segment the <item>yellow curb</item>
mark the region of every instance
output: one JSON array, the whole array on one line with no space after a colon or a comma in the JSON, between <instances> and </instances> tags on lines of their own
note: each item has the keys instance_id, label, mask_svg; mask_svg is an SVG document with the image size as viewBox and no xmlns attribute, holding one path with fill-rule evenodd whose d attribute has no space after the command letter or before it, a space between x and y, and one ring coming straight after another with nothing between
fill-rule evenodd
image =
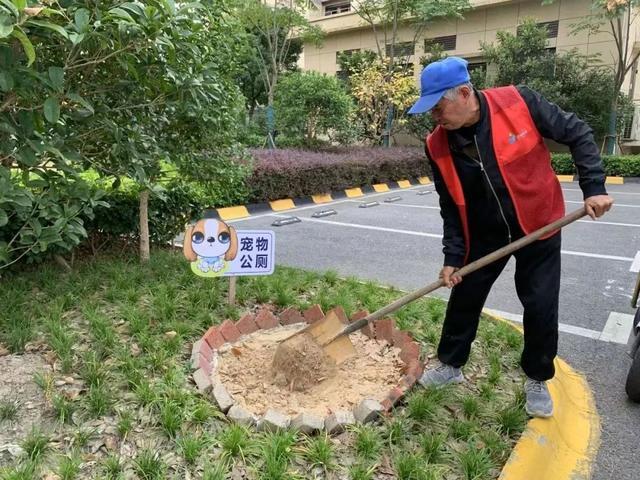
<instances>
[{"instance_id":1,"label":"yellow curb","mask_svg":"<svg viewBox=\"0 0 640 480\"><path fill-rule=\"evenodd\" d=\"M382 183L378 184L374 184L372 185L375 192L386 192L390 190L387 184L385 183Z\"/></svg>"},{"instance_id":2,"label":"yellow curb","mask_svg":"<svg viewBox=\"0 0 640 480\"><path fill-rule=\"evenodd\" d=\"M556 372L554 378L548 382L549 389L554 405L554 416L548 419L534 418L529 421L525 430L513 450L498 480L527 480L531 479L558 480L585 480L590 478L592 464L598 450L600 435L600 421L592 393L584 376L574 370L563 359L557 358L554 362ZM493 318L503 321L522 332L522 328L505 319L488 314Z\"/></svg>"},{"instance_id":3,"label":"yellow curb","mask_svg":"<svg viewBox=\"0 0 640 480\"><path fill-rule=\"evenodd\" d=\"M559 182L573 182L573 175L557 175L557 178Z\"/></svg>"},{"instance_id":4,"label":"yellow curb","mask_svg":"<svg viewBox=\"0 0 640 480\"><path fill-rule=\"evenodd\" d=\"M427 185L431 183L431 180L427 177L419 177L418 180L419 183L423 185Z\"/></svg>"},{"instance_id":5,"label":"yellow curb","mask_svg":"<svg viewBox=\"0 0 640 480\"><path fill-rule=\"evenodd\" d=\"M249 212L245 206L234 206L232 207L228 207L220 208L216 209L221 219L226 220L230 220L247 217L249 216Z\"/></svg>"},{"instance_id":6,"label":"yellow curb","mask_svg":"<svg viewBox=\"0 0 640 480\"><path fill-rule=\"evenodd\" d=\"M281 200L269 201L270 207L271 205L272 210L277 211L279 211L291 209L295 208L295 205L292 199L279 199Z\"/></svg>"},{"instance_id":7,"label":"yellow curb","mask_svg":"<svg viewBox=\"0 0 640 480\"><path fill-rule=\"evenodd\" d=\"M361 188L357 187L356 188L346 189L345 192L348 198L363 196L363 192L362 192Z\"/></svg>"},{"instance_id":8,"label":"yellow curb","mask_svg":"<svg viewBox=\"0 0 640 480\"><path fill-rule=\"evenodd\" d=\"M333 200L330 194L320 194L316 195L312 195L313 202L317 204L330 202Z\"/></svg>"},{"instance_id":9,"label":"yellow curb","mask_svg":"<svg viewBox=\"0 0 640 480\"><path fill-rule=\"evenodd\" d=\"M623 177L611 176L607 176L605 182L607 184L617 184L619 185L624 184L624 179Z\"/></svg>"},{"instance_id":10,"label":"yellow curb","mask_svg":"<svg viewBox=\"0 0 640 480\"><path fill-rule=\"evenodd\" d=\"M397 183L400 188L407 188L411 187L411 183L407 180L398 180Z\"/></svg>"}]
</instances>

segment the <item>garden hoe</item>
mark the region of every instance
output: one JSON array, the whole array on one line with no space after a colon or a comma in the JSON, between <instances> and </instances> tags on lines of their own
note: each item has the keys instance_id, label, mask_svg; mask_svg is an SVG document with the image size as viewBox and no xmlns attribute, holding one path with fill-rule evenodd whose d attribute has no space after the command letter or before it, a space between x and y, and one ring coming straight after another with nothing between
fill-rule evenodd
<instances>
[{"instance_id":1,"label":"garden hoe","mask_svg":"<svg viewBox=\"0 0 640 480\"><path fill-rule=\"evenodd\" d=\"M444 280L439 280L406 295L361 319L346 325L331 311L325 318L310 325L283 340L278 347L274 359L274 367L291 366L291 362L296 358L302 358L297 354L301 348L305 350L301 356L306 358L311 355L324 352L325 358L336 366L356 354L355 348L349 339L348 335L365 327L368 323L381 318L409 303L444 286ZM462 277L514 252L554 231L570 224L586 215L586 211L583 207L558 220L465 266L456 272L455 276Z\"/></svg>"}]
</instances>

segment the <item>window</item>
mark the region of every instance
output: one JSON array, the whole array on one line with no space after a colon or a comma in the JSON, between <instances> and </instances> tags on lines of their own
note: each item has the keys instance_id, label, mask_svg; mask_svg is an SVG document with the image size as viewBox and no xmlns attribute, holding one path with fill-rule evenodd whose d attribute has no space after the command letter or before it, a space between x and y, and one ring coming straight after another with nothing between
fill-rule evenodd
<instances>
[{"instance_id":1,"label":"window","mask_svg":"<svg viewBox=\"0 0 640 480\"><path fill-rule=\"evenodd\" d=\"M555 21L543 22L537 23L537 26L546 28L547 32L547 38L557 38L558 34L559 21ZM519 33L521 28L519 25L518 29L518 33Z\"/></svg>"},{"instance_id":2,"label":"window","mask_svg":"<svg viewBox=\"0 0 640 480\"><path fill-rule=\"evenodd\" d=\"M351 10L351 1L343 2L332 3L324 6L324 15L327 16L350 12Z\"/></svg>"},{"instance_id":3,"label":"window","mask_svg":"<svg viewBox=\"0 0 640 480\"><path fill-rule=\"evenodd\" d=\"M440 45L444 51L452 50L456 50L456 35L451 35L447 36L436 37L425 40L425 50L428 50L429 45Z\"/></svg>"},{"instance_id":4,"label":"window","mask_svg":"<svg viewBox=\"0 0 640 480\"><path fill-rule=\"evenodd\" d=\"M350 50L337 51L336 54L336 63L339 63L339 59L340 55L344 54L346 56L350 56L360 51L360 49L348 49Z\"/></svg>"},{"instance_id":5,"label":"window","mask_svg":"<svg viewBox=\"0 0 640 480\"><path fill-rule=\"evenodd\" d=\"M405 56L409 56L414 54L415 50L415 46L413 42L404 42L400 43L396 43L394 46L394 57ZM391 44L386 44L386 56L391 56Z\"/></svg>"},{"instance_id":6,"label":"window","mask_svg":"<svg viewBox=\"0 0 640 480\"><path fill-rule=\"evenodd\" d=\"M486 62L473 61L469 61L467 68L469 73L471 74L474 72L478 71L486 73L487 66Z\"/></svg>"}]
</instances>

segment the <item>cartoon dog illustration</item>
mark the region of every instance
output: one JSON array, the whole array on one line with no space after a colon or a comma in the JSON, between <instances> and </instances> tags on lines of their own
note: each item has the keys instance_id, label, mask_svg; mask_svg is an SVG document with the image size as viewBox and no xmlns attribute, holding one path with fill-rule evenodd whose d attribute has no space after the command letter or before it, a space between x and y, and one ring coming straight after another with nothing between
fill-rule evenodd
<instances>
[{"instance_id":1,"label":"cartoon dog illustration","mask_svg":"<svg viewBox=\"0 0 640 480\"><path fill-rule=\"evenodd\" d=\"M210 272L215 273L221 272L225 266L227 261L231 261L236 257L238 245L237 233L234 228L229 226L224 222L217 219L206 218L208 219L202 219L186 229L183 245L183 252L185 257L191 262L197 262L197 268L204 273Z\"/></svg>"}]
</instances>

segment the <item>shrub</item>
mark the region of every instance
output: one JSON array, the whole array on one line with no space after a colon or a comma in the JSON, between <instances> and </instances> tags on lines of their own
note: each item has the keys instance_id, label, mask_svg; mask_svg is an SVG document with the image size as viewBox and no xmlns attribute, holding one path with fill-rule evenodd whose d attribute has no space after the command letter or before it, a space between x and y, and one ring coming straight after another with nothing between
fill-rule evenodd
<instances>
[{"instance_id":1,"label":"shrub","mask_svg":"<svg viewBox=\"0 0 640 480\"><path fill-rule=\"evenodd\" d=\"M249 179L250 201L263 201L317 194L330 191L402 179L414 178L431 174L423 149L418 147L393 147L391 148L367 148L337 149L330 151L313 152L300 150L255 150L251 152L255 160L254 171Z\"/></svg>"},{"instance_id":2,"label":"shrub","mask_svg":"<svg viewBox=\"0 0 640 480\"><path fill-rule=\"evenodd\" d=\"M610 176L640 177L640 156L636 155L612 155L602 157L604 167L606 175ZM575 175L576 171L574 163L570 154L566 153L554 153L552 156L552 167L557 174Z\"/></svg>"}]
</instances>

